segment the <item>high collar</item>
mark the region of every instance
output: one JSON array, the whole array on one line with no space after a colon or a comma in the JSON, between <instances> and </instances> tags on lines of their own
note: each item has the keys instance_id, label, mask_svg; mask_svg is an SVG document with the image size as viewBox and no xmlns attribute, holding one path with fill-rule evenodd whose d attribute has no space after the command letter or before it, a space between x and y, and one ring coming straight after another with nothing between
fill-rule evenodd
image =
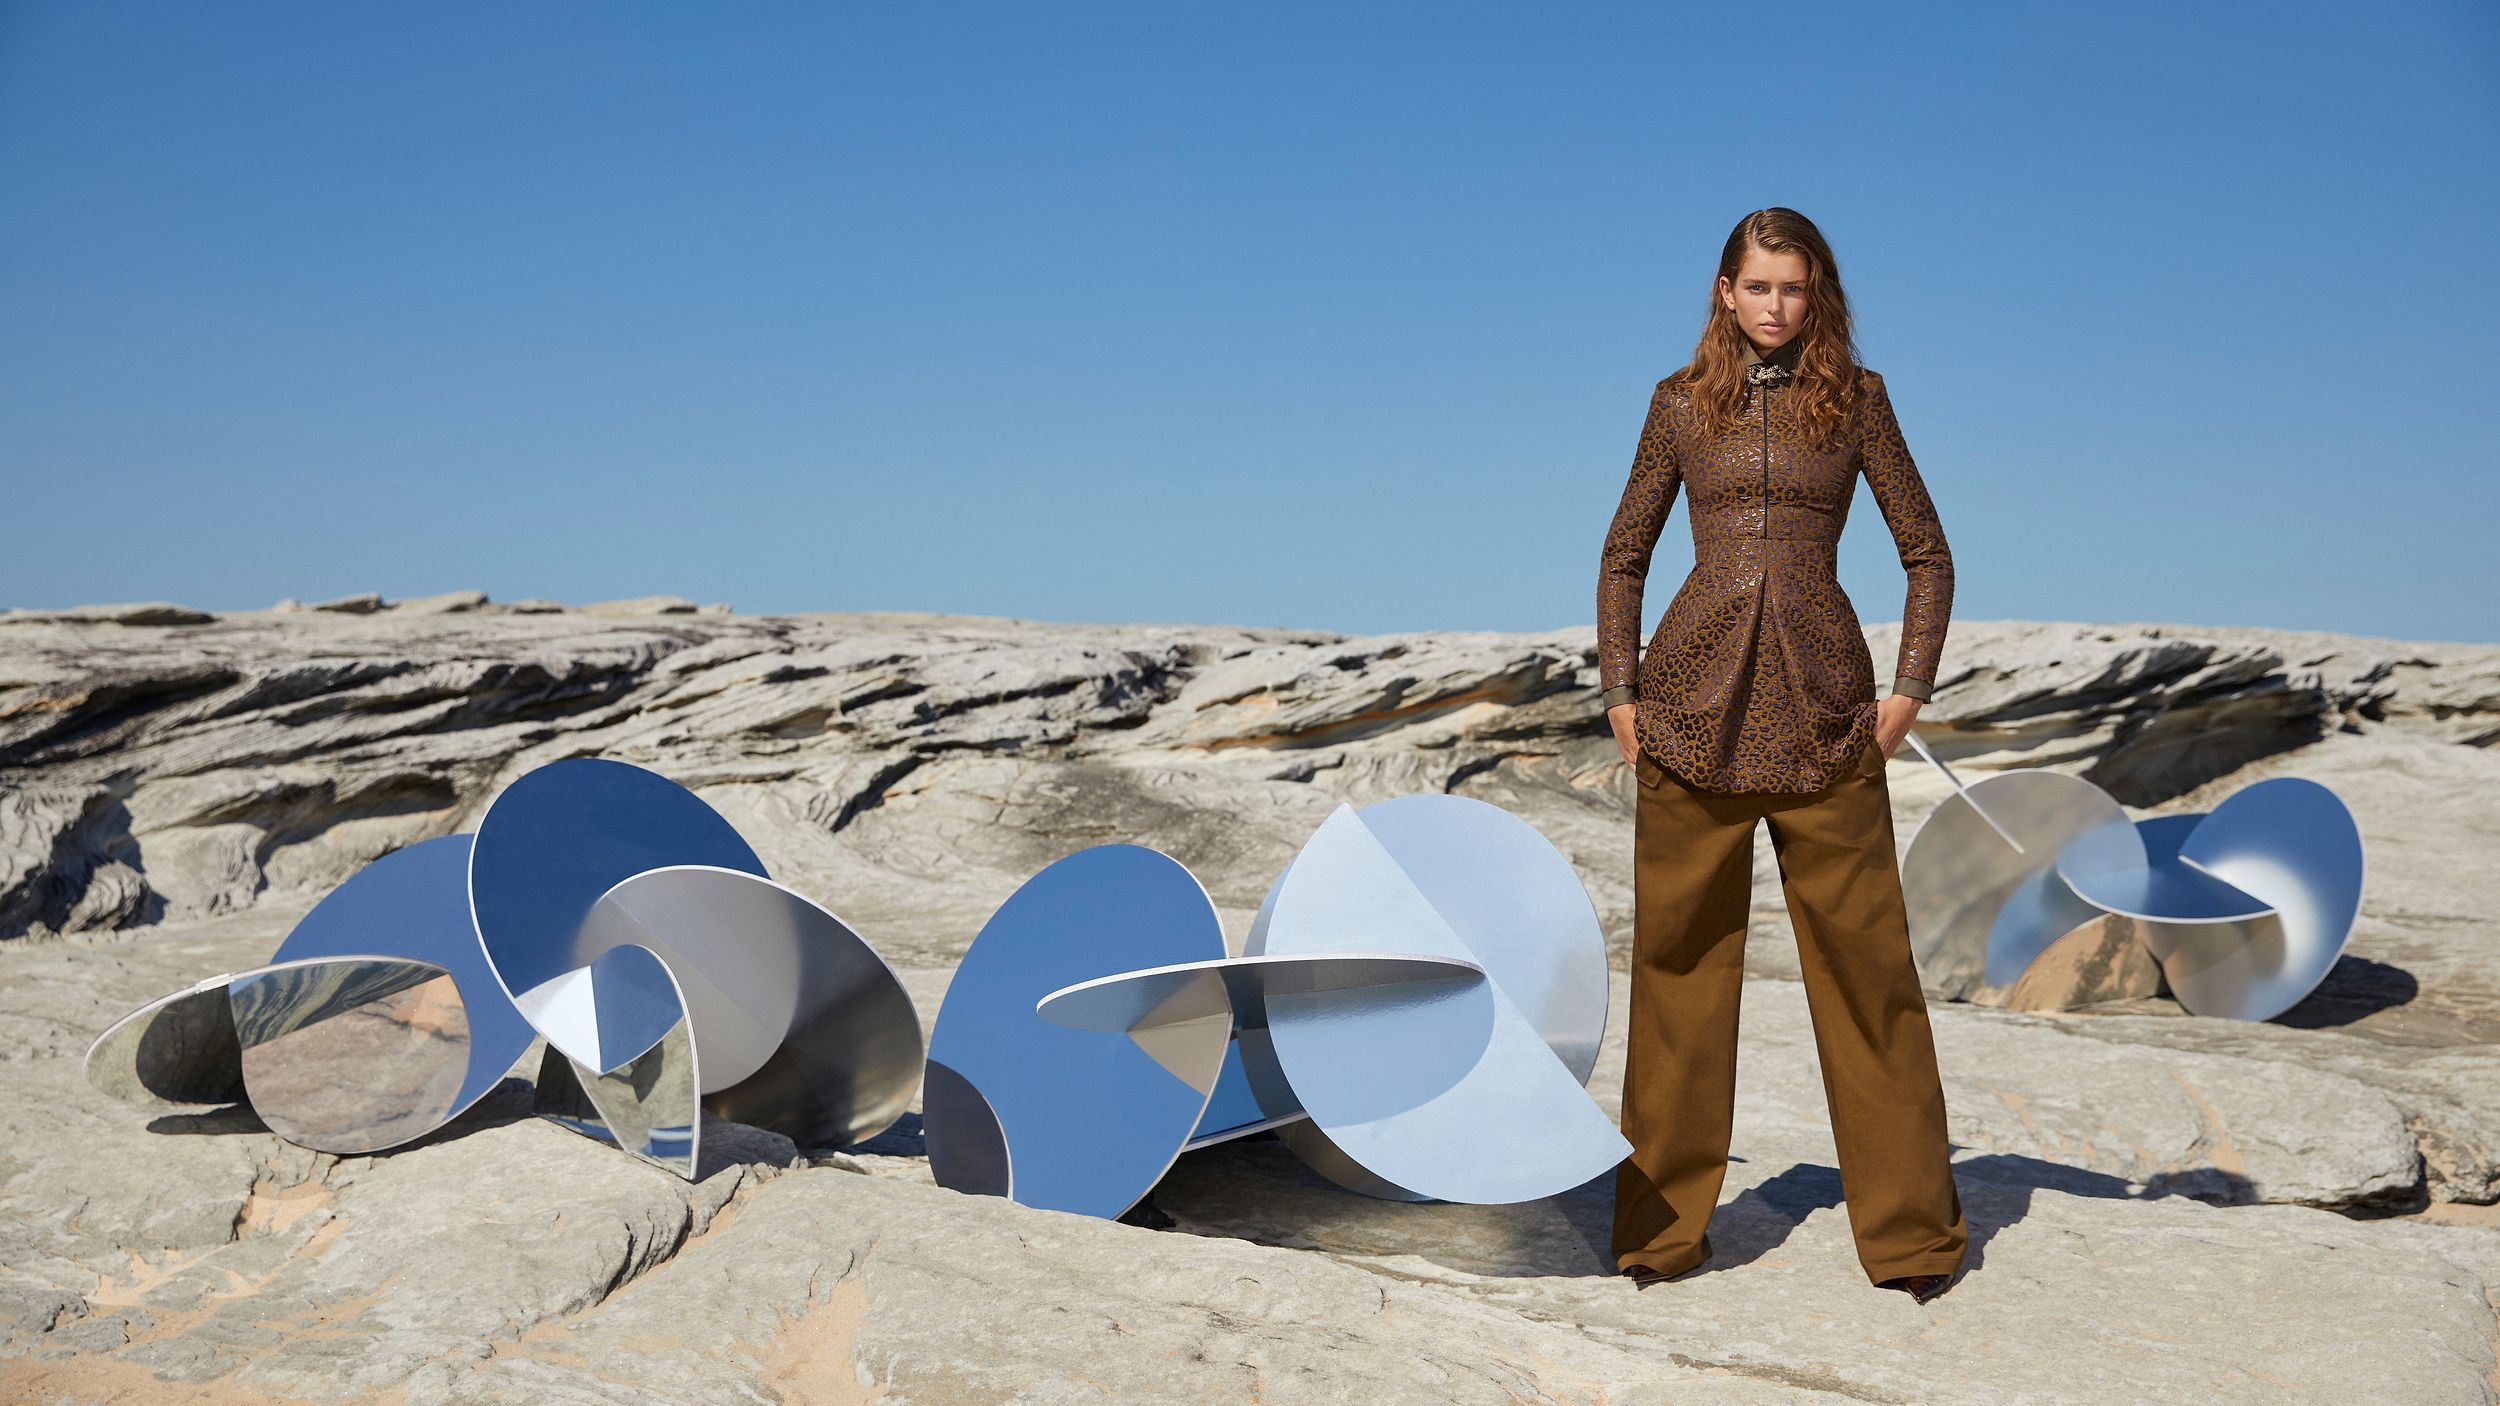
<instances>
[{"instance_id":1,"label":"high collar","mask_svg":"<svg viewBox=\"0 0 2500 1406\"><path fill-rule=\"evenodd\" d=\"M1774 365L1792 373L1802 349L1802 334L1793 335L1779 347L1766 356L1760 353L1751 339L1741 335L1745 365L1766 364Z\"/></svg>"}]
</instances>

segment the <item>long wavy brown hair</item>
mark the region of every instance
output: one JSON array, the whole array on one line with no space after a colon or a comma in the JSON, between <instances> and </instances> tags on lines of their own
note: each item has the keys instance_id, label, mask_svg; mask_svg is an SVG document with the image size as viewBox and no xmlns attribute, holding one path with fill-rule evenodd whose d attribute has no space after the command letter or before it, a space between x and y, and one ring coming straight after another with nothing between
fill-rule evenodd
<instances>
[{"instance_id":1,"label":"long wavy brown hair","mask_svg":"<svg viewBox=\"0 0 2500 1406\"><path fill-rule=\"evenodd\" d=\"M1791 387L1802 426L1812 440L1827 440L1853 409L1861 389L1851 310L1829 245L1813 222L1792 208L1772 207L1751 212L1737 223L1723 247L1717 273L1735 284L1748 251L1801 254L1807 267L1807 311L1794 336L1802 338ZM1668 379L1688 389L1709 431L1731 434L1742 417L1747 394L1744 376L1746 338L1733 312L1722 305L1714 278L1708 297L1708 312L1692 361Z\"/></svg>"}]
</instances>

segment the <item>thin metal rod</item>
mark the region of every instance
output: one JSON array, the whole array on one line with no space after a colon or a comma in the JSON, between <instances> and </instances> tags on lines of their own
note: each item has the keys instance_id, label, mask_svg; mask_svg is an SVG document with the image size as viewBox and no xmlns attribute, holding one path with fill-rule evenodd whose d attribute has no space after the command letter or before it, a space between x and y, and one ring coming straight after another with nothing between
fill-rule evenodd
<instances>
[{"instance_id":1,"label":"thin metal rod","mask_svg":"<svg viewBox=\"0 0 2500 1406\"><path fill-rule=\"evenodd\" d=\"M1927 745L1913 727L1906 735L1906 739L1919 755L1941 772L1961 797L1984 822L2018 854L2027 853L2025 847L1992 816L1953 772Z\"/></svg>"}]
</instances>

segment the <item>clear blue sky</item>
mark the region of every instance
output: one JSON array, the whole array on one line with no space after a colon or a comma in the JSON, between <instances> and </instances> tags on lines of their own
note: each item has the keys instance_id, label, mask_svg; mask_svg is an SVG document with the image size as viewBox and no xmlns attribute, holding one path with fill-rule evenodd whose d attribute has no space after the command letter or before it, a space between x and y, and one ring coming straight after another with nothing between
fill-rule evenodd
<instances>
[{"instance_id":1,"label":"clear blue sky","mask_svg":"<svg viewBox=\"0 0 2500 1406\"><path fill-rule=\"evenodd\" d=\"M928 609L1064 620L1272 624L1345 630L1558 628L1591 620L1597 555L1654 381L1689 358L1719 243L1747 210L1790 204L1824 227L1956 552L1959 617L2307 626L2407 638L2499 641L2500 9L2488 3L2223 6L1056 6L0 4L0 606L159 598L224 610L365 591L594 599L665 591L758 611ZM1843 549L1843 582L1868 622L1899 618L1902 581L1882 519L1862 486ZM1650 577L1653 621L1691 560L1680 502Z\"/></svg>"}]
</instances>

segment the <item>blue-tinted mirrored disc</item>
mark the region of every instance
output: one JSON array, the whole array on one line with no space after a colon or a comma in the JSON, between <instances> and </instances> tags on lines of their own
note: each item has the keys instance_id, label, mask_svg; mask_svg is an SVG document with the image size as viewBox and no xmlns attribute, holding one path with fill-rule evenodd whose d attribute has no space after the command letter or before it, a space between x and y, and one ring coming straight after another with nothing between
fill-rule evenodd
<instances>
[{"instance_id":1,"label":"blue-tinted mirrored disc","mask_svg":"<svg viewBox=\"0 0 2500 1406\"><path fill-rule=\"evenodd\" d=\"M686 788L646 769L603 759L573 759L537 768L515 781L490 805L475 838L468 870L468 895L479 937L507 993L516 998L587 964L578 940L593 905L618 883L651 869L681 865L707 865L765 877L764 865L730 824ZM567 1054L585 1063L595 1063L595 1051L568 1049Z\"/></svg>"},{"instance_id":2,"label":"blue-tinted mirrored disc","mask_svg":"<svg viewBox=\"0 0 2500 1406\"><path fill-rule=\"evenodd\" d=\"M2181 861L2175 845L2200 817L2171 816L2097 829L2072 839L2058 855L2057 872L2081 898L2106 911L2124 916L2176 923L2244 921L2270 912L2269 904L2221 879Z\"/></svg>"},{"instance_id":3,"label":"blue-tinted mirrored disc","mask_svg":"<svg viewBox=\"0 0 2500 1406\"><path fill-rule=\"evenodd\" d=\"M509 999L487 959L471 917L467 886L473 836L455 835L426 840L377 859L350 876L300 919L270 959L273 965L315 958L380 955L433 964L451 975L466 1013L469 1059L448 1116L456 1116L494 1086L525 1053L535 1033Z\"/></svg>"},{"instance_id":4,"label":"blue-tinted mirrored disc","mask_svg":"<svg viewBox=\"0 0 2500 1406\"><path fill-rule=\"evenodd\" d=\"M924 1108L933 1171L941 1186L991 1192L1002 1173L1018 1203L1109 1218L1124 1212L1161 1177L1191 1135L1210 1098L1124 1033L1070 1029L1037 1015L1037 1002L1062 987L1115 973L1225 957L1220 921L1202 886L1179 862L1143 846L1115 844L1081 850L1041 870L1002 905L973 942L952 980L928 1042L932 1074ZM995 1126L940 1127L950 1115Z\"/></svg>"}]
</instances>

